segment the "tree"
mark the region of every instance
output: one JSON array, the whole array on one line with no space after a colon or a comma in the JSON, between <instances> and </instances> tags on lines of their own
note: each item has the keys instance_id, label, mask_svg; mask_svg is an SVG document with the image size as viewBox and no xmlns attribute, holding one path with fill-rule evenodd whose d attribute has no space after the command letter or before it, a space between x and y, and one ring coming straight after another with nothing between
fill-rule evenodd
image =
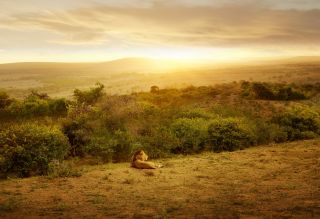
<instances>
[{"instance_id":1,"label":"tree","mask_svg":"<svg viewBox=\"0 0 320 219\"><path fill-rule=\"evenodd\" d=\"M95 103L102 97L104 93L103 94L104 85L98 82L97 84L96 82L96 87L91 88L88 90L82 91L78 89L75 89L74 92L74 96L77 102L81 104L85 104L90 105Z\"/></svg>"},{"instance_id":2,"label":"tree","mask_svg":"<svg viewBox=\"0 0 320 219\"><path fill-rule=\"evenodd\" d=\"M151 86L150 91L152 93L159 93L159 87L154 85L155 86Z\"/></svg>"}]
</instances>

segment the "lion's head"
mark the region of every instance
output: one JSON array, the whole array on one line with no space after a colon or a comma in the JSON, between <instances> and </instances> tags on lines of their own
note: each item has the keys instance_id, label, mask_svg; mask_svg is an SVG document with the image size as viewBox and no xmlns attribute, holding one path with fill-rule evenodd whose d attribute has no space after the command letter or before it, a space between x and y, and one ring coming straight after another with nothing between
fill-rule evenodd
<instances>
[{"instance_id":1,"label":"lion's head","mask_svg":"<svg viewBox=\"0 0 320 219\"><path fill-rule=\"evenodd\" d=\"M137 161L135 160L146 161L148 159L148 155L142 150L139 150L135 152L132 158L132 162Z\"/></svg>"}]
</instances>

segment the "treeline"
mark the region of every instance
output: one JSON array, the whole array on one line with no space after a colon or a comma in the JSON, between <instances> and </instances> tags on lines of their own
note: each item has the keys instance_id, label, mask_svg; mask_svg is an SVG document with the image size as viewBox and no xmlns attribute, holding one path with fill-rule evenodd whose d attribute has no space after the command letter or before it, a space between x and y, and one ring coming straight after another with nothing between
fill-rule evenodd
<instances>
[{"instance_id":1,"label":"treeline","mask_svg":"<svg viewBox=\"0 0 320 219\"><path fill-rule=\"evenodd\" d=\"M256 99L269 100L282 100L286 101L293 100L303 100L308 99L320 92L320 83L310 84L289 84L277 83L255 82L250 82L244 81L241 85L243 90L242 92L242 96Z\"/></svg>"},{"instance_id":2,"label":"treeline","mask_svg":"<svg viewBox=\"0 0 320 219\"><path fill-rule=\"evenodd\" d=\"M151 157L156 158L176 154L198 153L202 151L211 151L216 152L237 150L256 145L274 142L280 142L314 138L320 136L320 113L318 104L311 102L305 103L300 101L290 104L286 103L277 108L273 101L260 103L256 98L265 99L257 95L256 90L257 83L245 82L214 86L190 87L182 89L160 89L156 86L152 86L150 92L142 92L129 95L105 95L103 84L99 84L88 90L75 90L73 100L57 99L51 99L47 95L33 92L23 100L13 100L7 95L1 94L0 104L3 115L9 115L14 105L20 104L24 110L18 111L23 120L13 119L2 124L0 128L0 171L3 176L10 174L25 176L49 173L53 163L59 162L70 157L92 157L103 162L120 162L129 160L133 151L139 148L145 149ZM297 85L285 85L258 83L273 89L274 94L280 95L281 88ZM305 92L306 87L312 91L305 98L318 94L318 85L301 85L301 91ZM39 107L28 107L30 103L34 106L46 105L45 110L33 110ZM54 101L58 107L50 107ZM275 92L275 86L282 87ZM56 118L48 123L50 117ZM48 118L43 122L42 117ZM249 92L250 95L243 95Z\"/></svg>"},{"instance_id":3,"label":"treeline","mask_svg":"<svg viewBox=\"0 0 320 219\"><path fill-rule=\"evenodd\" d=\"M48 116L62 116L67 114L67 108L70 103L64 98L51 98L45 93L40 93L36 91L32 91L27 97L22 100L18 100L13 98L10 98L8 94L4 92L0 92L0 115L2 120L6 119L19 118Z\"/></svg>"}]
</instances>

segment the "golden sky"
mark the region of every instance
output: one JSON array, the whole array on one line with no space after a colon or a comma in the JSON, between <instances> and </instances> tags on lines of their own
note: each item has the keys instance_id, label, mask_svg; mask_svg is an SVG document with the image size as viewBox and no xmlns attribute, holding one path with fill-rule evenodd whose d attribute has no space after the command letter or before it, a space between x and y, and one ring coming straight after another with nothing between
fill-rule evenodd
<instances>
[{"instance_id":1,"label":"golden sky","mask_svg":"<svg viewBox=\"0 0 320 219\"><path fill-rule=\"evenodd\" d=\"M40 0L0 0L0 62L41 61L101 61L132 56L160 58L222 60L241 59L260 57L320 55L320 0L67 0L44 1Z\"/></svg>"}]
</instances>

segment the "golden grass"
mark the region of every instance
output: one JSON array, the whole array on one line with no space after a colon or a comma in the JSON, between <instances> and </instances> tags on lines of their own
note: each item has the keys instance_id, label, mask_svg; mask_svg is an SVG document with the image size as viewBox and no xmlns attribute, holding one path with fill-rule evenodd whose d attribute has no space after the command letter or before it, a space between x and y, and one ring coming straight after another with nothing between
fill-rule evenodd
<instances>
[{"instance_id":1,"label":"golden grass","mask_svg":"<svg viewBox=\"0 0 320 219\"><path fill-rule=\"evenodd\" d=\"M205 153L198 155L183 156L157 161L164 164L164 168L153 170L139 170L131 168L128 163L99 165L81 168L87 169L82 176L77 178L61 178L35 177L24 179L12 179L0 181L0 218L19 218L23 217L34 218L115 218L254 218L258 217L269 218L320 218L320 140L311 140L275 145L262 146L234 152L212 153Z\"/></svg>"},{"instance_id":2,"label":"golden grass","mask_svg":"<svg viewBox=\"0 0 320 219\"><path fill-rule=\"evenodd\" d=\"M318 62L312 63L307 62L279 63L271 63L267 62L262 64L256 63L251 63L248 65L234 65L219 67L214 65L203 68L187 68L184 70L155 72L144 67L140 69L134 70L137 66L133 63L129 67L125 64L113 66L114 72L107 66L102 66L99 64L83 64L43 63L26 64L23 68L19 64L12 64L10 68L5 65L0 65L0 89L6 91L12 96L20 98L24 97L32 89L47 93L51 96L56 97L71 97L75 88L84 89L92 86L98 81L104 84L108 94L128 94L133 92L148 91L152 85L157 85L162 89L167 87L182 88L189 85L200 86L214 85L236 81L247 80L271 82L283 82L290 83L294 82L309 83L319 82L319 78L320 66ZM128 71L121 71L123 65Z\"/></svg>"}]
</instances>

